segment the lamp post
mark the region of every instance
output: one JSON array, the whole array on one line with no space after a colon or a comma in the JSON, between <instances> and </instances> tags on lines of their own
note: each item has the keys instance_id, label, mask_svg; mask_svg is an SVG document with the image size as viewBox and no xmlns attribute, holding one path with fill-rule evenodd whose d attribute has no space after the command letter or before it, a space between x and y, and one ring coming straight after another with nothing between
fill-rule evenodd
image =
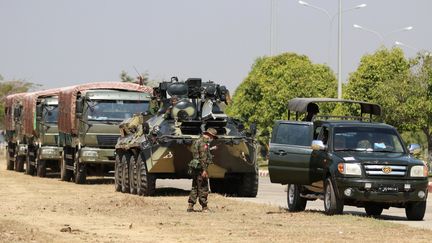
<instances>
[{"instance_id":1,"label":"lamp post","mask_svg":"<svg viewBox=\"0 0 432 243\"><path fill-rule=\"evenodd\" d=\"M379 33L379 32L362 26L355 24L352 26L357 29L363 30L374 34L378 36L382 44L383 42L384 44L385 37L386 37L391 34L399 32L408 31L412 30L413 28L413 26L409 26L394 30L387 33L383 35Z\"/></svg>"},{"instance_id":2,"label":"lamp post","mask_svg":"<svg viewBox=\"0 0 432 243\"><path fill-rule=\"evenodd\" d=\"M403 43L398 41L393 42L395 43L395 45L406 47L416 52L420 51L418 49L414 47Z\"/></svg>"},{"instance_id":3,"label":"lamp post","mask_svg":"<svg viewBox=\"0 0 432 243\"><path fill-rule=\"evenodd\" d=\"M356 5L355 7L343 10L342 7L342 0L339 0L339 9L338 13L332 16L329 13L326 9L316 6L301 0L297 2L301 5L313 8L320 11L325 13L329 19L330 25L330 31L328 32L331 32L331 26L333 22L334 17L338 14L338 88L337 92L338 96L338 100L342 98L342 13L366 7L368 5L364 4Z\"/></svg>"}]
</instances>

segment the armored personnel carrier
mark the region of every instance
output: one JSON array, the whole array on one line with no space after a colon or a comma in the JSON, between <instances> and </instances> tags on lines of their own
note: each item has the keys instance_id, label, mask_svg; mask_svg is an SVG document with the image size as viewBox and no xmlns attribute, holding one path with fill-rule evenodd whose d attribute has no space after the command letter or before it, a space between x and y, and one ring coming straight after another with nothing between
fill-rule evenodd
<instances>
[{"instance_id":1,"label":"armored personnel carrier","mask_svg":"<svg viewBox=\"0 0 432 243\"><path fill-rule=\"evenodd\" d=\"M211 192L248 197L255 197L258 189L257 145L253 130L245 130L243 124L237 120L227 116L224 110L229 101L229 92L225 87L210 81L205 83L200 79L193 78L183 82L174 77L170 81L162 82L154 91L150 109L124 121L120 126L121 136L116 145L115 187L117 191L128 193L151 196L155 193L156 179L172 179L191 178L188 174L188 163L192 160L191 145L194 139L196 139L209 127L215 128L218 133L218 138L212 142L211 146L216 149L212 150L213 162L208 168Z\"/></svg>"}]
</instances>

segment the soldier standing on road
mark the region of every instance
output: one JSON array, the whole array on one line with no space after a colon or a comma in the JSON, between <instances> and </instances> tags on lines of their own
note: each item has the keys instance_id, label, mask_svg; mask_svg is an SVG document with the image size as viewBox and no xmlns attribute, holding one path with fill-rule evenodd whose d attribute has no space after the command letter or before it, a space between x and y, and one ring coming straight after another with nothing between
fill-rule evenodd
<instances>
[{"instance_id":1,"label":"soldier standing on road","mask_svg":"<svg viewBox=\"0 0 432 243\"><path fill-rule=\"evenodd\" d=\"M210 143L212 140L217 138L217 130L213 128L209 128L193 143L192 148L193 159L189 165L190 172L193 178L192 187L188 201L189 205L186 212L194 212L193 208L198 198L199 202L202 207L202 212L208 212L207 199L209 191L208 178L208 172L207 170L210 163L212 163L212 156L210 153Z\"/></svg>"}]
</instances>

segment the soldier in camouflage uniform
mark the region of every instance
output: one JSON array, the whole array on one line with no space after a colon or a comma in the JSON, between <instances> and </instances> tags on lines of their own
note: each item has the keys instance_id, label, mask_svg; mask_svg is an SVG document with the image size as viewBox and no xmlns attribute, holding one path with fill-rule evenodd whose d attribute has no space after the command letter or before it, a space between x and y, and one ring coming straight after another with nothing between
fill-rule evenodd
<instances>
[{"instance_id":1,"label":"soldier in camouflage uniform","mask_svg":"<svg viewBox=\"0 0 432 243\"><path fill-rule=\"evenodd\" d=\"M189 165L192 177L193 178L192 187L188 201L189 205L187 211L188 212L192 212L195 210L193 208L198 198L199 202L202 207L202 212L208 212L209 210L207 206L207 197L209 192L208 179L208 174L207 169L210 163L212 163L212 156L210 153L210 149L209 145L212 140L217 138L217 131L213 128L209 128L193 143L192 147L193 159Z\"/></svg>"}]
</instances>

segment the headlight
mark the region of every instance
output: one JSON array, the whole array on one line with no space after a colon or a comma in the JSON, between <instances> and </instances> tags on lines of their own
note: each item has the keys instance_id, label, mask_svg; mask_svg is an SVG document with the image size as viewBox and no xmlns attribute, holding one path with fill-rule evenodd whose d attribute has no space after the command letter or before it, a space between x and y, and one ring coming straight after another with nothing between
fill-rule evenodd
<instances>
[{"instance_id":1,"label":"headlight","mask_svg":"<svg viewBox=\"0 0 432 243\"><path fill-rule=\"evenodd\" d=\"M98 155L97 151L83 151L82 156L85 157L97 157Z\"/></svg>"},{"instance_id":2,"label":"headlight","mask_svg":"<svg viewBox=\"0 0 432 243\"><path fill-rule=\"evenodd\" d=\"M338 169L339 173L340 173L344 175L352 175L361 176L362 174L362 172L360 164L356 163L339 163L338 165Z\"/></svg>"},{"instance_id":3,"label":"headlight","mask_svg":"<svg viewBox=\"0 0 432 243\"><path fill-rule=\"evenodd\" d=\"M412 166L410 172L410 177L427 177L428 175L428 171L427 166L421 165L415 165L417 166Z\"/></svg>"},{"instance_id":4,"label":"headlight","mask_svg":"<svg viewBox=\"0 0 432 243\"><path fill-rule=\"evenodd\" d=\"M52 154L56 154L56 151L53 149L42 149L41 152L41 154L47 155Z\"/></svg>"}]
</instances>

